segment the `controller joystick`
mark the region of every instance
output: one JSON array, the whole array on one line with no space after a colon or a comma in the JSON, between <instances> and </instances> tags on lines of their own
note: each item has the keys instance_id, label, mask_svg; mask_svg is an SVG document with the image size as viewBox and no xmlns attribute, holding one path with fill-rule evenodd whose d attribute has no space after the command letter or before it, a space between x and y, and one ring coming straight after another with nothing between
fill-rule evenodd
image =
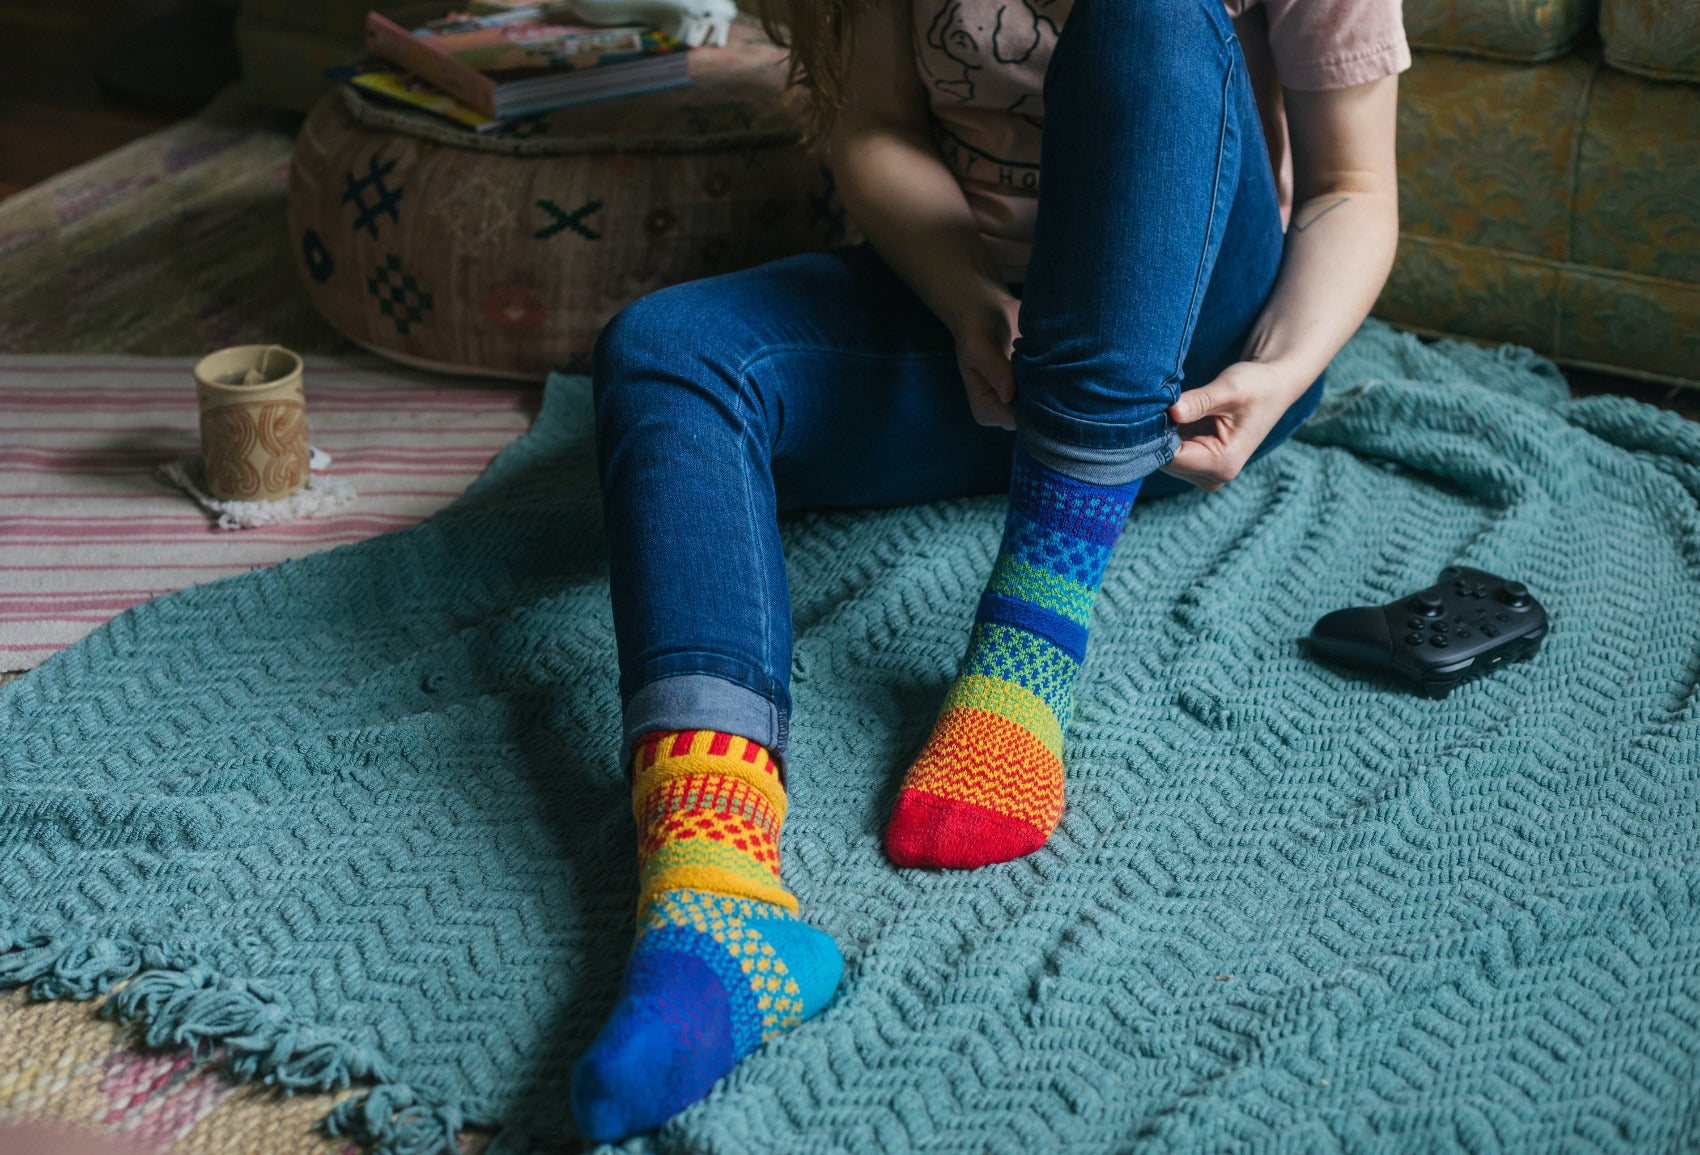
<instances>
[{"instance_id":1,"label":"controller joystick","mask_svg":"<svg viewBox=\"0 0 1700 1155\"><path fill-rule=\"evenodd\" d=\"M1505 580L1481 570L1450 566L1435 585L1384 605L1352 607L1324 615L1313 627L1308 640L1310 651L1321 660L1398 676L1412 682L1429 698L1443 699L1462 681L1504 662L1525 659L1535 653L1548 628L1546 612L1522 582Z\"/></svg>"},{"instance_id":2,"label":"controller joystick","mask_svg":"<svg viewBox=\"0 0 1700 1155\"><path fill-rule=\"evenodd\" d=\"M1432 617L1442 613L1444 606L1444 599L1436 592L1430 590L1421 592L1409 598L1408 605L1415 611L1426 616Z\"/></svg>"},{"instance_id":3,"label":"controller joystick","mask_svg":"<svg viewBox=\"0 0 1700 1155\"><path fill-rule=\"evenodd\" d=\"M1529 591L1523 583L1515 582L1506 582L1501 587L1499 593L1499 600L1505 604L1514 608L1524 608L1528 606L1530 599Z\"/></svg>"}]
</instances>

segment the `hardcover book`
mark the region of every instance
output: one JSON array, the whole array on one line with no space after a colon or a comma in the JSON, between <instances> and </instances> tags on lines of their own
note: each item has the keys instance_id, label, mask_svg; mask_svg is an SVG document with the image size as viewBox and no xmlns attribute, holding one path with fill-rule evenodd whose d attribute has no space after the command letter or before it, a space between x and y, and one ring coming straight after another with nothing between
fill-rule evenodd
<instances>
[{"instance_id":1,"label":"hardcover book","mask_svg":"<svg viewBox=\"0 0 1700 1155\"><path fill-rule=\"evenodd\" d=\"M500 120L535 114L555 107L689 84L685 49L677 39L643 27L607 28L551 23L536 18L536 9L518 9L508 13L480 16L451 13L410 29L377 11L368 13L365 26L367 50L403 68L485 116Z\"/></svg>"}]
</instances>

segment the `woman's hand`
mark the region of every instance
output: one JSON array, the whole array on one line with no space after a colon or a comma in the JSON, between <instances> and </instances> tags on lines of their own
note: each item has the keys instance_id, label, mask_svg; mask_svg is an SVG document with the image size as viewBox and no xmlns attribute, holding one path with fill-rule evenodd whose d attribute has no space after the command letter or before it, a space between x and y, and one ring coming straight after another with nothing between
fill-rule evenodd
<instances>
[{"instance_id":1,"label":"woman's hand","mask_svg":"<svg viewBox=\"0 0 1700 1155\"><path fill-rule=\"evenodd\" d=\"M1229 365L1217 378L1205 386L1181 393L1168 412L1182 440L1165 472L1208 491L1217 491L1236 476L1291 405L1295 403L1311 383L1281 362L1242 361Z\"/></svg>"},{"instance_id":2,"label":"woman's hand","mask_svg":"<svg viewBox=\"0 0 1700 1155\"><path fill-rule=\"evenodd\" d=\"M853 219L885 262L953 333L959 367L975 420L987 426L1015 427L1009 406L1016 390L1010 361L1020 303L1011 296L986 246L959 181L941 157L928 98L913 60L911 3L876 0L858 7L845 83L846 102L835 121L827 146L838 193Z\"/></svg>"},{"instance_id":3,"label":"woman's hand","mask_svg":"<svg viewBox=\"0 0 1700 1155\"><path fill-rule=\"evenodd\" d=\"M1275 289L1255 324L1242 355L1257 358L1234 363L1208 385L1181 394L1169 411L1183 441L1166 472L1207 490L1216 490L1235 477L1285 411L1317 377L1368 314L1388 276L1398 239L1397 181L1395 157L1398 78L1391 76L1349 88L1315 92L1284 90L1284 100L1293 149L1295 201Z\"/></svg>"},{"instance_id":4,"label":"woman's hand","mask_svg":"<svg viewBox=\"0 0 1700 1155\"><path fill-rule=\"evenodd\" d=\"M952 327L956 337L957 361L974 417L979 424L1014 430L1015 424L1009 405L1015 396L1016 386L1011 361L1014 341L1019 334L1019 300L1000 289Z\"/></svg>"}]
</instances>

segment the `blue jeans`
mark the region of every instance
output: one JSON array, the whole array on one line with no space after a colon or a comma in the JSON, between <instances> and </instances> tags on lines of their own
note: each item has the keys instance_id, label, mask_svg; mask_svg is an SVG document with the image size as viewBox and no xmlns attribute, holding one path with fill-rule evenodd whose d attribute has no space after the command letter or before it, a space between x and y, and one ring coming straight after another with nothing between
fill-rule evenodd
<instances>
[{"instance_id":1,"label":"blue jeans","mask_svg":"<svg viewBox=\"0 0 1700 1155\"><path fill-rule=\"evenodd\" d=\"M761 742L783 760L790 707L791 613L776 518L780 508L896 505L1006 490L1015 436L1040 461L1080 479L1111 485L1149 475L1170 459L1179 440L1165 412L1185 383L1205 384L1235 359L1274 282L1284 244L1277 199L1243 59L1220 0L1076 0L1047 69L1038 225L1021 303L1015 434L974 423L947 329L868 246L806 254L652 293L618 313L601 336L593 356L599 460L608 531L626 751L640 734L661 729L722 729ZM1257 452L1276 446L1311 414L1321 393L1319 380L1287 413ZM1145 484L1145 497L1188 488L1163 474Z\"/></svg>"}]
</instances>

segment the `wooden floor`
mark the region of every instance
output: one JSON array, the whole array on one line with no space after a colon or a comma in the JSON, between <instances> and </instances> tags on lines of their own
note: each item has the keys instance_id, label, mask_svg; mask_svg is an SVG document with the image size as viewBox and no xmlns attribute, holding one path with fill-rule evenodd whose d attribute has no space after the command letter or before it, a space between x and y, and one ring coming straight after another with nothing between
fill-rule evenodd
<instances>
[{"instance_id":1,"label":"wooden floor","mask_svg":"<svg viewBox=\"0 0 1700 1155\"><path fill-rule=\"evenodd\" d=\"M103 34L170 6L166 0L0 0L0 199L172 123L174 116L114 103L104 99L94 69L95 46Z\"/></svg>"}]
</instances>

